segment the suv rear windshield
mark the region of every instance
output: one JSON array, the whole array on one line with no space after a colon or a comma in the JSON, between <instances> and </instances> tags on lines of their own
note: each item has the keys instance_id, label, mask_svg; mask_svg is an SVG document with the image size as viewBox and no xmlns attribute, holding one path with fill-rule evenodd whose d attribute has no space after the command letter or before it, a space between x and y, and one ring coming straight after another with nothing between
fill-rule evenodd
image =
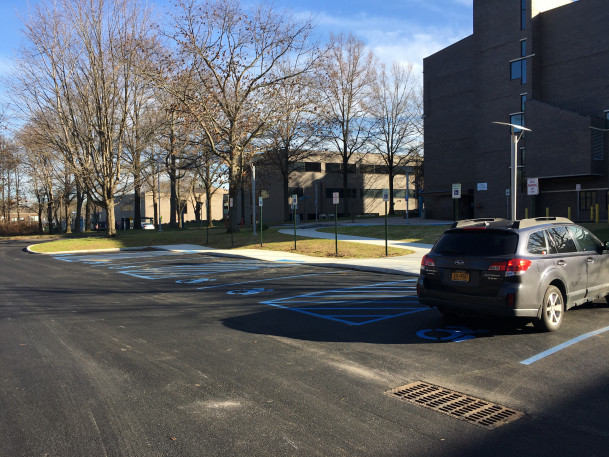
<instances>
[{"instance_id":1,"label":"suv rear windshield","mask_svg":"<svg viewBox=\"0 0 609 457\"><path fill-rule=\"evenodd\" d=\"M448 255L489 256L495 256L510 255L516 252L518 241L518 234L502 230L477 229L473 230L458 230L445 232L436 244L433 251Z\"/></svg>"}]
</instances>

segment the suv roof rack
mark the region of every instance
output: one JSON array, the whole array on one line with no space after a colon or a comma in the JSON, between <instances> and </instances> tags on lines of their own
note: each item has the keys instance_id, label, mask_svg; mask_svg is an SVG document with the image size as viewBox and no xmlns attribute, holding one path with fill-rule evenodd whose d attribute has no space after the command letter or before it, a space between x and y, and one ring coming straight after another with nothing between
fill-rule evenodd
<instances>
[{"instance_id":1,"label":"suv roof rack","mask_svg":"<svg viewBox=\"0 0 609 457\"><path fill-rule=\"evenodd\" d=\"M485 227L491 224L495 224L499 223L504 224L510 222L506 219L502 218L478 218L474 219L468 219L457 221L452 224L451 228L459 228L477 226L483 226Z\"/></svg>"},{"instance_id":2,"label":"suv roof rack","mask_svg":"<svg viewBox=\"0 0 609 457\"><path fill-rule=\"evenodd\" d=\"M523 228L546 224L557 223L573 223L570 219L563 217L539 217L535 218L531 218L514 221L513 228Z\"/></svg>"}]
</instances>

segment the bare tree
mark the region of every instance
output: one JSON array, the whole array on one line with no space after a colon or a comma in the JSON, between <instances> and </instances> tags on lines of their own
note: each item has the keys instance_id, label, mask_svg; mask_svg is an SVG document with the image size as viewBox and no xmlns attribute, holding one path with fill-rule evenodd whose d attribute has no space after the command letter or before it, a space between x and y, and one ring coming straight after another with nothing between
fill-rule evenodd
<instances>
[{"instance_id":1,"label":"bare tree","mask_svg":"<svg viewBox=\"0 0 609 457\"><path fill-rule=\"evenodd\" d=\"M52 114L45 117L45 133L50 143L56 144L94 201L106 210L108 235L115 235L114 197L122 181L125 152L124 142L127 129L133 94L132 80L137 56L150 30L147 13L136 0L88 0L77 2L69 0L41 0L24 22L26 45L20 52L18 93L21 106L28 112L44 111Z\"/></svg>"},{"instance_id":2,"label":"bare tree","mask_svg":"<svg viewBox=\"0 0 609 457\"><path fill-rule=\"evenodd\" d=\"M418 97L421 93L419 84L412 72L412 65L404 66L394 62L389 75L382 64L381 70L373 85L371 95L368 100L369 112L375 126L373 145L383 159L387 167L389 179L389 214L395 214L394 203L394 178L417 152L422 141L419 129L421 114Z\"/></svg>"},{"instance_id":3,"label":"bare tree","mask_svg":"<svg viewBox=\"0 0 609 457\"><path fill-rule=\"evenodd\" d=\"M309 42L312 26L309 21L297 22L286 13L261 5L254 9L247 9L236 0L204 2L193 0L176 0L179 12L174 15L174 31L171 37L178 46L180 59L177 63L178 71L182 81L188 87L188 91L176 91L175 95L197 123L213 152L225 162L229 170L229 196L236 201L243 173L254 149L251 145L274 123L278 121L274 103L274 98L278 84L296 77L309 69L314 59ZM294 64L290 73L279 72L279 64L289 57Z\"/></svg>"},{"instance_id":4,"label":"bare tree","mask_svg":"<svg viewBox=\"0 0 609 457\"><path fill-rule=\"evenodd\" d=\"M322 100L322 114L326 129L325 139L333 144L341 160L341 167L343 190L344 214L349 215L349 202L348 179L350 160L354 153L365 152L372 134L373 125L366 109L366 103L376 76L375 67L375 58L372 52L367 50L364 43L351 34L347 36L341 34L337 35L331 34L322 67L322 78L320 84Z\"/></svg>"},{"instance_id":5,"label":"bare tree","mask_svg":"<svg viewBox=\"0 0 609 457\"><path fill-rule=\"evenodd\" d=\"M10 221L10 217L13 210L18 210L19 202L19 193L18 189L19 175L18 171L19 161L17 154L15 143L3 136L0 136L0 175L1 211L2 219L5 223Z\"/></svg>"},{"instance_id":6,"label":"bare tree","mask_svg":"<svg viewBox=\"0 0 609 457\"><path fill-rule=\"evenodd\" d=\"M296 170L295 163L304 161L317 153L316 149L319 145L322 128L317 111L319 104L318 94L314 87L315 78L307 74L283 82L278 85L275 96L276 105L281 120L270 127L266 135L264 163L281 173L283 184L283 194L284 214L287 219L290 213L288 200L290 175ZM286 71L290 72L290 63L288 60L285 64Z\"/></svg>"}]
</instances>

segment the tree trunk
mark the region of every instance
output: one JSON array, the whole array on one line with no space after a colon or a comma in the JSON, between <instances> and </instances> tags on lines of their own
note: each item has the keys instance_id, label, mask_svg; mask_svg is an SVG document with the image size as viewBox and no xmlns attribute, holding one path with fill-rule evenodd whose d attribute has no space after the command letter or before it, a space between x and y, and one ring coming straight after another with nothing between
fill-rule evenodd
<instances>
[{"instance_id":1,"label":"tree trunk","mask_svg":"<svg viewBox=\"0 0 609 457\"><path fill-rule=\"evenodd\" d=\"M394 202L394 189L393 168L389 166L389 176L388 174L389 182L389 215L394 215L395 213ZM405 197L408 198L408 196Z\"/></svg>"},{"instance_id":2,"label":"tree trunk","mask_svg":"<svg viewBox=\"0 0 609 457\"><path fill-rule=\"evenodd\" d=\"M72 233L71 220L71 214L69 210L69 200L65 198L64 203L64 213L66 224L65 234L70 234Z\"/></svg>"},{"instance_id":3,"label":"tree trunk","mask_svg":"<svg viewBox=\"0 0 609 457\"><path fill-rule=\"evenodd\" d=\"M343 217L349 217L350 215L349 207L348 182L348 159L345 153L343 155L343 168L342 172L343 184L343 190L344 212Z\"/></svg>"},{"instance_id":4,"label":"tree trunk","mask_svg":"<svg viewBox=\"0 0 609 457\"><path fill-rule=\"evenodd\" d=\"M113 197L107 197L104 202L104 206L106 211L107 217L107 236L116 236L115 216L114 213L114 201Z\"/></svg>"}]
</instances>

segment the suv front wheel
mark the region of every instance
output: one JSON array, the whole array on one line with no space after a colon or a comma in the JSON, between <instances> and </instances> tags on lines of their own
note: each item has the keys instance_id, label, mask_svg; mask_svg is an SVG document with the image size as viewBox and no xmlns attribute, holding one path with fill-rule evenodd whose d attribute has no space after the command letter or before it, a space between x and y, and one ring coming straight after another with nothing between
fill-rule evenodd
<instances>
[{"instance_id":1,"label":"suv front wheel","mask_svg":"<svg viewBox=\"0 0 609 457\"><path fill-rule=\"evenodd\" d=\"M554 331L558 329L562 323L564 311L564 300L561 292L556 286L549 286L545 293L541 309L541 316L535 323L536 327L544 331Z\"/></svg>"}]
</instances>

